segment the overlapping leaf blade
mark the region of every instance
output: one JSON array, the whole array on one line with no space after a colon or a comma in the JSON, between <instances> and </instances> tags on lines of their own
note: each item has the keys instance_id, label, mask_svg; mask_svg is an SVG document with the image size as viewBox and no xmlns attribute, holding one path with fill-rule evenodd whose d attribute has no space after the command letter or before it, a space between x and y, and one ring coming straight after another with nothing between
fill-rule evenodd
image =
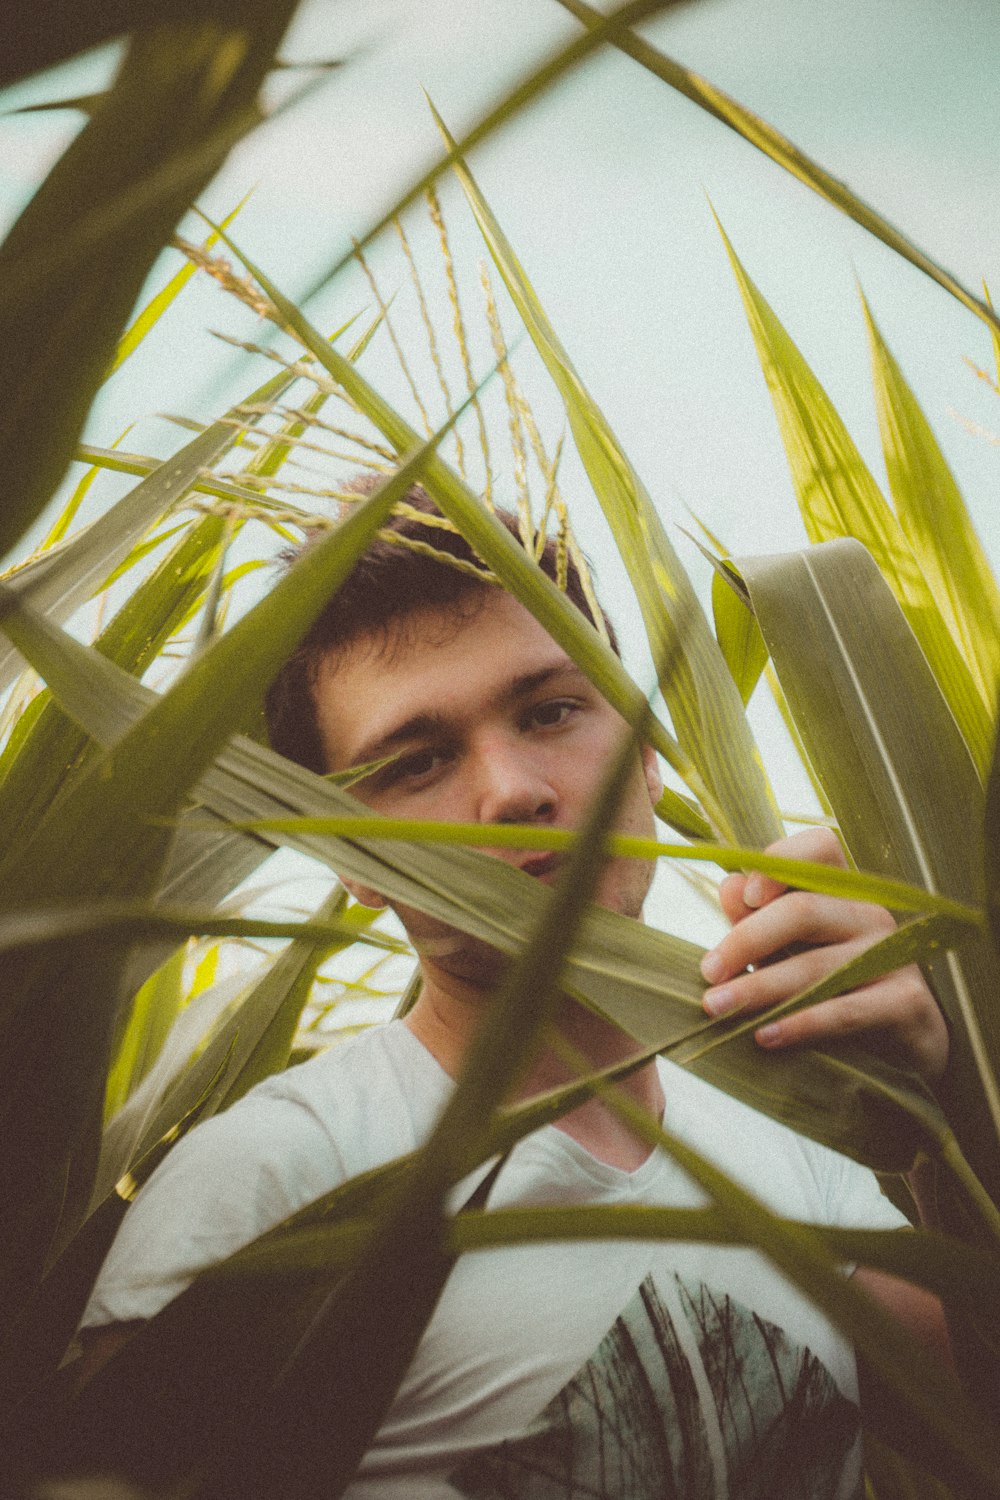
<instances>
[{"instance_id":1,"label":"overlapping leaf blade","mask_svg":"<svg viewBox=\"0 0 1000 1500\"><path fill-rule=\"evenodd\" d=\"M160 877L170 830L149 821L169 815L228 737L328 597L347 573L391 508L419 472L426 451L407 462L226 635L59 797L26 847L9 852L0 869L0 888L8 909L79 896L151 895ZM6 1292L15 1297L39 1270L60 1211L69 1223L85 1209L93 1183L107 1063L118 1010L118 986L127 949L120 938L94 942L67 942L33 954L10 955L4 962L3 1012L13 1086L4 1102L5 1123L25 1149L6 1158L4 1189L14 1225ZM17 642L47 622L9 593L3 594L4 628ZM46 1049L47 1065L40 1085L35 1061L40 1046ZM41 1006L45 1027L34 1013Z\"/></svg>"},{"instance_id":2,"label":"overlapping leaf blade","mask_svg":"<svg viewBox=\"0 0 1000 1500\"><path fill-rule=\"evenodd\" d=\"M72 457L84 421L148 271L188 203L220 166L232 144L254 124L256 96L297 0L246 0L227 14L170 21L133 34L116 83L29 204L0 248L0 343L4 360L0 389L0 444L8 497L0 530L0 554L6 553L48 501ZM148 188L151 170L161 173L162 187L125 233L109 231L105 211ZM93 224L95 241L65 264L52 251L84 221ZM41 441L36 415L43 408L48 418Z\"/></svg>"},{"instance_id":3,"label":"overlapping leaf blade","mask_svg":"<svg viewBox=\"0 0 1000 1500\"><path fill-rule=\"evenodd\" d=\"M679 741L697 771L719 833L739 843L764 846L782 833L773 799L740 699L690 583L642 482L622 450L603 415L583 385L559 341L521 265L461 157L454 165L492 256L523 321L564 402L576 445L636 591L654 659L666 663L660 685ZM439 119L449 145L455 145Z\"/></svg>"},{"instance_id":4,"label":"overlapping leaf blade","mask_svg":"<svg viewBox=\"0 0 1000 1500\"><path fill-rule=\"evenodd\" d=\"M331 953L351 945L359 930L345 927L322 938L310 931L298 936L259 978L228 980L187 1008L168 1044L168 1052L147 1084L105 1129L91 1210L98 1208L124 1174L130 1171L196 1107L203 1119L228 1106L261 1079L286 1067L296 1026L319 964ZM320 924L342 915L347 894L337 886L316 915Z\"/></svg>"},{"instance_id":5,"label":"overlapping leaf blade","mask_svg":"<svg viewBox=\"0 0 1000 1500\"><path fill-rule=\"evenodd\" d=\"M763 633L814 768L829 796L848 847L858 864L976 904L982 898L981 847L984 796L974 764L916 640L870 555L854 540L843 540L780 557L744 559L739 562ZM966 1155L996 1198L1000 1182L998 1159L1000 1016L996 1001L1000 979L996 958L984 933L929 964L933 982L953 1031L947 1090L948 1115Z\"/></svg>"},{"instance_id":6,"label":"overlapping leaf blade","mask_svg":"<svg viewBox=\"0 0 1000 1500\"><path fill-rule=\"evenodd\" d=\"M920 567L955 641L959 644L990 714L995 712L1000 674L1000 591L951 470L905 376L881 334L866 300L861 296L871 348L876 405L889 482L898 517Z\"/></svg>"},{"instance_id":7,"label":"overlapping leaf blade","mask_svg":"<svg viewBox=\"0 0 1000 1500\"><path fill-rule=\"evenodd\" d=\"M6 584L56 621L64 621L95 592L164 514L189 491L204 469L217 461L239 438L232 421L241 414L238 405L162 464L101 517L62 544L24 565L9 577ZM284 370L248 395L245 405L264 406L278 399L295 377ZM6 642L0 648L0 690L7 686L20 668L17 651Z\"/></svg>"},{"instance_id":8,"label":"overlapping leaf blade","mask_svg":"<svg viewBox=\"0 0 1000 1500\"><path fill-rule=\"evenodd\" d=\"M95 643L95 649L124 669L140 676L202 595L219 552L225 526L221 517L208 515L184 534L150 577L135 590ZM87 737L47 695L30 732L11 758L0 786L0 821L11 842L30 835L69 775L79 766L87 749Z\"/></svg>"},{"instance_id":9,"label":"overlapping leaf blade","mask_svg":"<svg viewBox=\"0 0 1000 1500\"><path fill-rule=\"evenodd\" d=\"M898 599L968 744L982 778L988 766L992 732L988 711L901 527L876 484L834 406L776 316L745 271L723 233L776 413L806 531L813 543L851 535L866 546Z\"/></svg>"}]
</instances>

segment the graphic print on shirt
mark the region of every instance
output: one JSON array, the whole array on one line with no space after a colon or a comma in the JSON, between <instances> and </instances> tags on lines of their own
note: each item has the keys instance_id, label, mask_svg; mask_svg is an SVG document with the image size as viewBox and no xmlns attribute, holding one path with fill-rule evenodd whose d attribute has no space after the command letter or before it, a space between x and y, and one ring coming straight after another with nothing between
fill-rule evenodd
<instances>
[{"instance_id":1,"label":"graphic print on shirt","mask_svg":"<svg viewBox=\"0 0 1000 1500\"><path fill-rule=\"evenodd\" d=\"M523 1437L503 1442L465 1462L450 1477L451 1485L469 1500L716 1500L715 1480L706 1421L690 1365L671 1317L649 1276L590 1358L540 1414ZM729 1500L833 1500L857 1430L858 1408L842 1395L826 1367L804 1346L730 1297L676 1277L678 1292L708 1378L724 1448Z\"/></svg>"}]
</instances>

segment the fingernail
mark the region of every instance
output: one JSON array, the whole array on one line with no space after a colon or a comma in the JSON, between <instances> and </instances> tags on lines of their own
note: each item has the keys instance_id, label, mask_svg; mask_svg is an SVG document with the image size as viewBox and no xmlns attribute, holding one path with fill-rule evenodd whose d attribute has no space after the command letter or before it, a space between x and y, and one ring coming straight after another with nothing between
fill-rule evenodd
<instances>
[{"instance_id":1,"label":"fingernail","mask_svg":"<svg viewBox=\"0 0 1000 1500\"><path fill-rule=\"evenodd\" d=\"M760 875L752 874L748 879L744 891L743 899L746 906L757 907L761 905L764 899L764 885Z\"/></svg>"},{"instance_id":2,"label":"fingernail","mask_svg":"<svg viewBox=\"0 0 1000 1500\"><path fill-rule=\"evenodd\" d=\"M732 987L724 986L706 991L703 997L703 1004L708 1013L714 1016L722 1015L735 1008L736 1000Z\"/></svg>"},{"instance_id":3,"label":"fingernail","mask_svg":"<svg viewBox=\"0 0 1000 1500\"><path fill-rule=\"evenodd\" d=\"M772 1023L759 1028L755 1033L755 1039L760 1045L767 1046L774 1045L780 1040L782 1028L779 1023Z\"/></svg>"},{"instance_id":4,"label":"fingernail","mask_svg":"<svg viewBox=\"0 0 1000 1500\"><path fill-rule=\"evenodd\" d=\"M712 950L704 955L700 965L702 975L709 983L713 983L723 977L725 970L724 962L716 950Z\"/></svg>"}]
</instances>

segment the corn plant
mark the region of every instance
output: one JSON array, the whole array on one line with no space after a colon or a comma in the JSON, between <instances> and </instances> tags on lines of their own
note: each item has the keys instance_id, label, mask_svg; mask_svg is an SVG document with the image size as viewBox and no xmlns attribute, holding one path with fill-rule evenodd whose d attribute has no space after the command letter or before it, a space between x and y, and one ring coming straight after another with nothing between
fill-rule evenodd
<instances>
[{"instance_id":1,"label":"corn plant","mask_svg":"<svg viewBox=\"0 0 1000 1500\"><path fill-rule=\"evenodd\" d=\"M624 1218L604 1209L444 1212L447 1193L465 1174L596 1091L627 1115L617 1077L662 1052L740 1099L897 1180L919 1162L935 1164L947 1232L856 1233L783 1222L676 1139L641 1118L629 1121L707 1189L696 1238L758 1245L845 1331L937 1442L929 1470L875 1453L874 1492L998 1494L996 1398L959 1394L930 1370L913 1341L837 1272L849 1258L905 1275L945 1297L965 1369L995 1385L998 1349L1000 1024L997 1020L1000 776L991 766L997 694L1000 594L931 430L866 306L891 505L781 323L726 242L777 413L810 545L784 557L731 559L715 547L714 619L707 618L653 501L579 377L465 160L472 145L600 44L617 45L851 215L1000 332L994 313L771 128L629 30L656 6L636 0L606 18L578 0L561 0L585 30L460 142L359 243L394 221L444 169L455 168L498 274L564 405L570 433L636 591L669 723L657 717L608 644L534 564L532 549L551 518L572 548L553 455L541 445L545 500L537 527L522 482L526 546L509 536L463 456L472 414L487 440L475 375L454 399L442 374L446 417L419 430L362 373L368 340L388 323L386 300L361 335L320 330L242 250L226 224L185 253L271 321L282 341L259 346L279 368L226 414L215 416L168 461L78 445L84 415L103 376L153 324L164 298L125 327L140 282L185 205L243 129L291 6L196 23L163 15L135 37L119 80L5 244L0 321L18 401L5 401L0 444L18 459L6 545L40 514L73 454L139 478L123 499L87 526L73 526L89 475L45 544L0 585L0 675L9 688L0 795L10 834L0 865L5 1118L2 1391L12 1484L46 1466L119 1469L205 1497L246 1493L248 1432L282 1495L341 1492L378 1427L457 1254L526 1237L693 1237L689 1214L635 1206ZM251 705L416 479L497 580L530 610L674 773L658 812L676 836L657 843L609 835L623 758L579 833L392 822L369 813L345 785L290 764L265 746ZM445 1115L424 1150L340 1187L194 1283L73 1397L56 1376L94 1277L130 1197L182 1134L288 1063L319 966L334 952L396 953L402 944L335 887L311 919L273 923L234 914L231 897L276 846L287 846L493 944L515 962ZM698 946L587 904L601 849L768 873L807 889L883 902L903 917L898 931L790 1004L804 1006L914 960L924 962L952 1031L950 1071L938 1092L859 1043L763 1057L740 1020L704 1020ZM783 826L744 708L765 666L853 866L844 872L761 854ZM512 1107L503 1101L546 1016L524 998L560 989L615 1020L637 1042L637 1060ZM333 430L383 477L335 526L323 522L308 485L288 486L285 466ZM323 539L227 629L224 604L240 580L228 548L250 521L277 531L323 529ZM258 974L213 980L211 949L193 974L182 944L188 937L291 940ZM204 103L169 140L132 132L130 161L107 155L153 87L164 111L182 84ZM475 849L483 843L570 848L569 877L554 894ZM127 597L90 646L61 627L114 578ZM158 693L141 680L198 618L194 647ZM86 319L94 337L56 384L46 361ZM108 258L126 226L130 267L108 299ZM498 378L531 435L499 338ZM324 415L332 400L348 404L362 434ZM77 227L52 250L52 225L71 212ZM59 388L40 436L36 398ZM216 259L219 244L244 263L245 279Z\"/></svg>"}]
</instances>

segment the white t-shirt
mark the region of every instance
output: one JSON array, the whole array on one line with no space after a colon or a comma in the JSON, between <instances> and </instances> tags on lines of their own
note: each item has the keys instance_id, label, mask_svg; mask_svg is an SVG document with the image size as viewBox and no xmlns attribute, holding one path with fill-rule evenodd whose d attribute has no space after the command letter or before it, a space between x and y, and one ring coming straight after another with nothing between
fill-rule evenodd
<instances>
[{"instance_id":1,"label":"white t-shirt","mask_svg":"<svg viewBox=\"0 0 1000 1500\"><path fill-rule=\"evenodd\" d=\"M860 1492L856 1370L851 1346L763 1256L746 1248L669 1242L597 1241L494 1248L461 1255L376 1440L347 1492L347 1500L606 1500L847 1500ZM149 1317L182 1291L199 1270L222 1259L341 1182L424 1143L454 1084L402 1022L392 1022L269 1080L179 1142L131 1206L94 1289L82 1327ZM866 1170L762 1116L676 1066L660 1059L666 1124L784 1216L842 1226L892 1228L906 1223ZM584 1203L701 1206L705 1195L671 1160L657 1151L632 1173L602 1163L557 1127L545 1127L516 1146L491 1191L488 1207Z\"/></svg>"}]
</instances>

